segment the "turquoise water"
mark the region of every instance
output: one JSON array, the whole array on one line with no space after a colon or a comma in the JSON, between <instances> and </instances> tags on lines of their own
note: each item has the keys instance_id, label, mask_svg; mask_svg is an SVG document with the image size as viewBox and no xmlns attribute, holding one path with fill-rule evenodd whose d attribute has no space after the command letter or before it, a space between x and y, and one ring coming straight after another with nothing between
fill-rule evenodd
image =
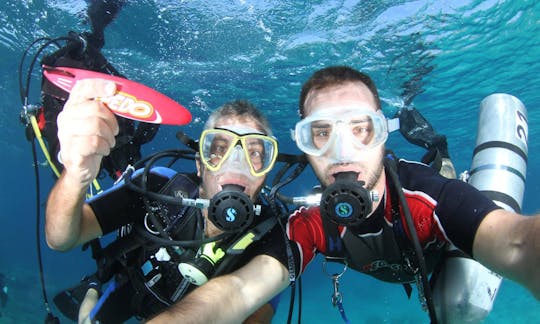
<instances>
[{"instance_id":1,"label":"turquoise water","mask_svg":"<svg viewBox=\"0 0 540 324\"><path fill-rule=\"evenodd\" d=\"M297 98L301 84L315 69L332 64L348 64L369 73L379 86L385 112L390 116L411 96L415 105L433 124L438 131L448 136L450 152L459 173L469 168L475 141L477 112L480 101L493 92L505 92L518 96L528 109L529 125L529 159L523 212L532 215L540 210L540 201L536 198L540 191L539 142L535 140L540 130L540 2L531 1L339 1L241 1L139 1L129 3L106 31L105 56L125 75L161 91L188 107L195 117L193 123L183 128L186 133L196 136L213 108L236 97L249 99L263 109L270 118L283 151L297 153L287 133L296 121ZM0 136L0 144L3 150L0 205L0 270L10 278L10 299L0 318L0 323L40 323L44 317L37 267L35 243L35 185L30 148L18 119L21 106L16 72L22 52L36 37L65 35L69 30L84 31L90 27L83 23L86 6L84 1L6 1L0 4L0 101L0 125L4 131ZM401 286L384 284L348 270L341 285L346 313L353 323L428 323L428 317L421 309L415 296L408 301ZM341 322L340 314L330 304L331 283L322 272L320 260L315 260L303 279L303 323ZM487 323L540 323L540 304L524 289L509 281L504 281ZM43 252L47 287L50 297L59 290L77 281L94 266L87 253L78 250L62 254L44 248ZM175 127L162 127L154 142L143 147L146 153L176 146ZM405 143L398 134L392 134L388 144L398 155L412 159L421 157L422 151ZM48 168L41 167L42 206L52 182ZM316 181L307 176L289 186L288 190L307 191ZM275 323L285 322L289 295L284 293ZM39 102L37 72L33 81L31 100Z\"/></svg>"}]
</instances>

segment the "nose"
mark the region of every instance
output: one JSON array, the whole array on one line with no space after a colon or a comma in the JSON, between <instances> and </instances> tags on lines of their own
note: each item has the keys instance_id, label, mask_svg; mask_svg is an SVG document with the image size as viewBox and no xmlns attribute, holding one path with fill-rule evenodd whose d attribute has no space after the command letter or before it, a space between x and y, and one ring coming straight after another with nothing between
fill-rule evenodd
<instances>
[{"instance_id":1,"label":"nose","mask_svg":"<svg viewBox=\"0 0 540 324\"><path fill-rule=\"evenodd\" d=\"M246 159L241 145L237 145L233 147L229 155L226 159L221 166L220 170L218 171L220 174L225 173L229 173L242 174L249 171L249 165Z\"/></svg>"},{"instance_id":2,"label":"nose","mask_svg":"<svg viewBox=\"0 0 540 324\"><path fill-rule=\"evenodd\" d=\"M332 146L332 158L341 163L345 162L349 162L353 161L354 151L353 135L346 131L344 127L337 127L336 132L336 137L334 142Z\"/></svg>"},{"instance_id":3,"label":"nose","mask_svg":"<svg viewBox=\"0 0 540 324\"><path fill-rule=\"evenodd\" d=\"M244 161L245 163L245 155L241 146L242 145L236 145L233 149L229 158L230 162L236 164L243 164Z\"/></svg>"}]
</instances>

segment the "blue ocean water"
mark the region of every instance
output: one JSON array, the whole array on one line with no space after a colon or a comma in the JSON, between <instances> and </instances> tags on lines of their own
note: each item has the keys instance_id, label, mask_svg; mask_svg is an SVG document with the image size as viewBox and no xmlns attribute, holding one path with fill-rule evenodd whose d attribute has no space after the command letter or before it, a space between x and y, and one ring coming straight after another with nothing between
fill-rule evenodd
<instances>
[{"instance_id":1,"label":"blue ocean water","mask_svg":"<svg viewBox=\"0 0 540 324\"><path fill-rule=\"evenodd\" d=\"M539 142L533 139L540 135L540 3L536 1L376 1L248 1L130 1L106 31L105 55L124 75L161 91L189 108L196 118L183 131L196 137L211 110L230 99L243 98L253 101L270 117L283 152L298 153L287 133L296 121L297 99L302 82L316 69L333 64L347 64L369 73L379 86L385 113L390 116L410 99L440 133L447 135L451 154L458 172L469 169L474 146L479 103L487 95L497 92L509 93L519 98L528 109L529 131L529 156L523 212L531 215L540 211L540 201L536 198L540 191ZM17 77L17 70L23 50L37 37L61 37L71 30L81 32L90 29L85 20L86 2L62 0L40 1L4 1L0 6L0 100L1 146L3 150L0 205L0 271L9 277L10 297L0 323L40 323L45 315L39 283L35 236L36 232L35 185L30 145L18 120L21 107ZM425 323L429 320L414 296L408 301L401 286L385 284L348 270L341 283L346 314L353 323ZM341 322L341 317L330 301L331 282L322 272L320 260L315 260L303 278L302 318L305 323ZM505 279L487 323L540 322L540 304L523 288ZM76 282L94 267L87 252L58 253L43 247L45 277L49 299L61 289ZM177 146L174 127L162 127L155 140L144 147L145 154ZM398 134L392 134L387 145L399 155L411 159L420 159L423 151L406 143ZM49 169L44 165L41 170L41 207L53 182ZM314 177L307 175L286 189L301 192L315 184ZM286 322L289 295L284 293L275 323ZM39 74L35 72L30 99L39 102Z\"/></svg>"}]
</instances>

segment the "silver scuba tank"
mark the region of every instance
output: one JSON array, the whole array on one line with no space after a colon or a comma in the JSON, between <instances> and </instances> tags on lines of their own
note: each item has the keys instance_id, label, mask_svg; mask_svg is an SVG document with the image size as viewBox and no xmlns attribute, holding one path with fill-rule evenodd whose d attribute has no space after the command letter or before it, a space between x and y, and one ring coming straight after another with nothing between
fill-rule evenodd
<instances>
[{"instance_id":1,"label":"silver scuba tank","mask_svg":"<svg viewBox=\"0 0 540 324\"><path fill-rule=\"evenodd\" d=\"M524 191L528 152L527 139L528 134L527 113L526 108L520 100L513 96L506 94L492 94L481 101L477 138L471 168L468 177L468 182L478 189L504 209L521 213L521 208ZM452 256L451 250L436 280L433 290L433 298L439 323L479 323L486 318L491 310L502 280L502 277L486 268L479 263L463 255Z\"/></svg>"}]
</instances>

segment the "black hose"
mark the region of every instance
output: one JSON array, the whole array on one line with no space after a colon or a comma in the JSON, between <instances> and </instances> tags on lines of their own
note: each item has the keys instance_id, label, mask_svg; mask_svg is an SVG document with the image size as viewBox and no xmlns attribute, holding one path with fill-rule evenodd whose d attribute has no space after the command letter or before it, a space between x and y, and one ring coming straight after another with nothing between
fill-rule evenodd
<instances>
[{"instance_id":1,"label":"black hose","mask_svg":"<svg viewBox=\"0 0 540 324\"><path fill-rule=\"evenodd\" d=\"M437 324L437 320L430 286L428 278L428 273L422 249L419 241L417 232L402 188L400 184L398 176L395 171L396 168L390 167L385 168L392 181L396 187L398 196L404 213L406 224L405 224L410 234L413 248L417 257L418 267L419 267L421 283L424 296L428 309L429 317L430 315L431 324ZM396 161L387 159L388 163L396 164Z\"/></svg>"},{"instance_id":2,"label":"black hose","mask_svg":"<svg viewBox=\"0 0 540 324\"><path fill-rule=\"evenodd\" d=\"M41 287L44 303L47 312L46 323L54 322L58 320L52 313L49 304L45 285L44 276L42 257L41 250L41 237L40 233L41 229L40 215L41 217L40 191L39 170L37 158L37 154L34 141L31 141L32 152L36 186L36 246L39 271Z\"/></svg>"}]
</instances>

